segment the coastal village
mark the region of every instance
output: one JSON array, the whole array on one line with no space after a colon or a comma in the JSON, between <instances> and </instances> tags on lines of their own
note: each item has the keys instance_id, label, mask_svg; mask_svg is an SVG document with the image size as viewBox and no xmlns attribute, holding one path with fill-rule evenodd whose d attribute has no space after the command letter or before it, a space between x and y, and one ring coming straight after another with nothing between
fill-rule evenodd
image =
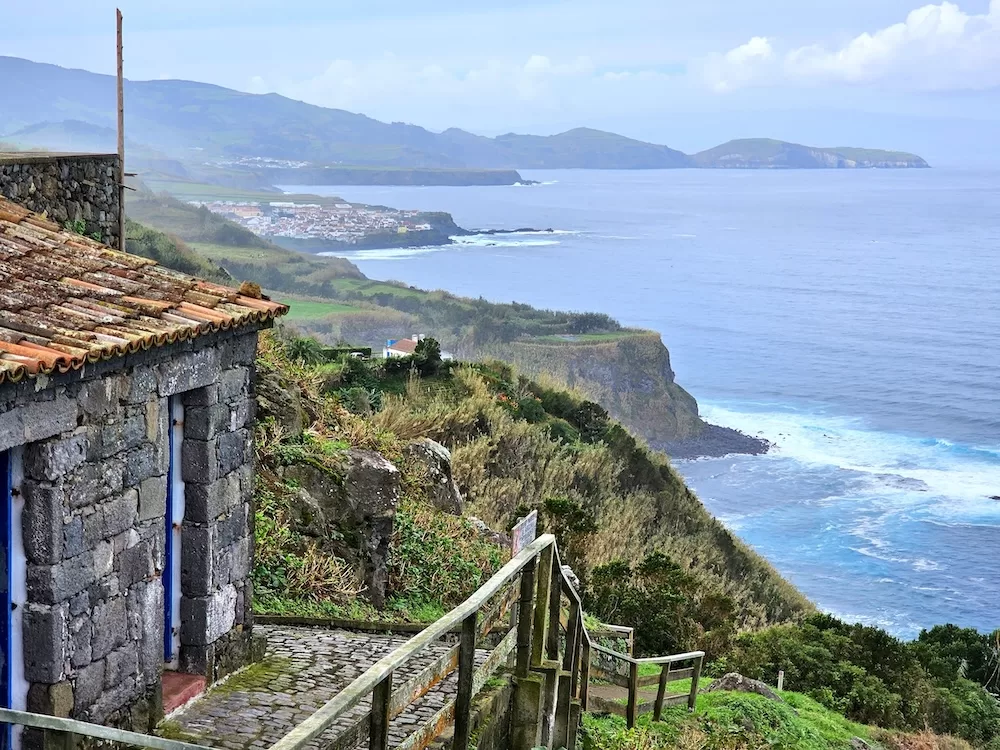
<instances>
[{"instance_id":1,"label":"coastal village","mask_svg":"<svg viewBox=\"0 0 1000 750\"><path fill-rule=\"evenodd\" d=\"M353 243L373 234L403 234L414 231L426 231L432 229L431 225L421 220L421 212L414 210L403 210L346 203L335 203L327 205L286 201L257 202L249 201L213 201L194 203L235 222L259 235L267 237L286 237L302 239L322 239Z\"/></svg>"}]
</instances>

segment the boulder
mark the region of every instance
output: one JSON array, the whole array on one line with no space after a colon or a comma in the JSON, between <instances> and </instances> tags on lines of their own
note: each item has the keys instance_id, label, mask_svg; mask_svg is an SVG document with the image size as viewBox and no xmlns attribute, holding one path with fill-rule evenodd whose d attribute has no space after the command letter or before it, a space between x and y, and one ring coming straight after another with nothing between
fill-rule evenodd
<instances>
[{"instance_id":1,"label":"boulder","mask_svg":"<svg viewBox=\"0 0 1000 750\"><path fill-rule=\"evenodd\" d=\"M391 463L375 451L348 450L344 454L344 462L339 472L309 463L287 466L282 470L283 476L298 483L299 491L292 508L292 516L301 533L320 536L328 548L340 556L360 564L368 597L374 606L381 608L384 604L388 577L387 560L395 513L402 495L400 471Z\"/></svg>"},{"instance_id":2,"label":"boulder","mask_svg":"<svg viewBox=\"0 0 1000 750\"><path fill-rule=\"evenodd\" d=\"M287 437L298 437L307 425L308 416L302 402L299 390L275 372L260 370L256 385L257 419L262 421L271 417L281 427Z\"/></svg>"},{"instance_id":3,"label":"boulder","mask_svg":"<svg viewBox=\"0 0 1000 750\"><path fill-rule=\"evenodd\" d=\"M407 457L425 468L428 478L428 499L438 510L460 516L464 508L464 501L452 474L452 463L450 451L441 444L427 438L422 438L407 445L404 451Z\"/></svg>"},{"instance_id":4,"label":"boulder","mask_svg":"<svg viewBox=\"0 0 1000 750\"><path fill-rule=\"evenodd\" d=\"M753 693L777 702L785 702L776 691L763 682L745 677L739 673L733 672L715 680L704 690L705 692L726 691Z\"/></svg>"}]
</instances>

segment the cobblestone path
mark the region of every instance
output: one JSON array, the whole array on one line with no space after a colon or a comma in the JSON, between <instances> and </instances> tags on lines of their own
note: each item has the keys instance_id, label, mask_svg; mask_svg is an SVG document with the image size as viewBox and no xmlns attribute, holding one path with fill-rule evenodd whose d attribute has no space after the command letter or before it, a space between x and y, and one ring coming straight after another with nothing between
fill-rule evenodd
<instances>
[{"instance_id":1,"label":"cobblestone path","mask_svg":"<svg viewBox=\"0 0 1000 750\"><path fill-rule=\"evenodd\" d=\"M179 709L161 724L160 734L229 750L264 750L308 717L379 659L407 641L409 636L389 636L310 628L261 627L269 640L265 660L232 676L186 707ZM390 747L395 747L454 697L457 679L457 670L414 703L390 724ZM310 747L324 750L332 745L351 747L344 736L370 708L370 695L316 740ZM394 675L394 687L415 675L451 647L443 643L431 646ZM477 665L485 659L487 651L477 652Z\"/></svg>"}]
</instances>

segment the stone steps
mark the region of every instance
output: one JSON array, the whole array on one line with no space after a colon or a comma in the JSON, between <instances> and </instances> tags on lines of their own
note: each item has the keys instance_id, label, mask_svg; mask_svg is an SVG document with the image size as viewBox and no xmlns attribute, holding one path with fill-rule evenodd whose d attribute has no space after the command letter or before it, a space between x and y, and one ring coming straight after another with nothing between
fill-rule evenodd
<instances>
[{"instance_id":1,"label":"stone steps","mask_svg":"<svg viewBox=\"0 0 1000 750\"><path fill-rule=\"evenodd\" d=\"M228 678L162 722L159 734L228 750L264 750L303 721L377 661L406 642L409 636L376 634L294 627L259 627L267 635L268 645L264 660ZM390 747L397 747L455 698L457 675L454 671L411 705L390 723ZM367 743L369 696L309 746L318 750L348 750ZM449 650L450 644L434 644L393 677L396 686L413 677ZM485 661L488 651L477 652L477 662Z\"/></svg>"}]
</instances>

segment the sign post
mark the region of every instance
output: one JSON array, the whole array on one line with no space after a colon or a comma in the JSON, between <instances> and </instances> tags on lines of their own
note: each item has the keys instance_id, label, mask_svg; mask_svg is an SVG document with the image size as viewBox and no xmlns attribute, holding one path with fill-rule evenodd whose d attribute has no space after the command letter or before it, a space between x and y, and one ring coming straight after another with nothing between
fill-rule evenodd
<instances>
[{"instance_id":1,"label":"sign post","mask_svg":"<svg viewBox=\"0 0 1000 750\"><path fill-rule=\"evenodd\" d=\"M532 510L529 514L518 521L511 530L511 550L512 556L516 556L522 550L535 540L537 533L537 519L538 515L537 510Z\"/></svg>"}]
</instances>

